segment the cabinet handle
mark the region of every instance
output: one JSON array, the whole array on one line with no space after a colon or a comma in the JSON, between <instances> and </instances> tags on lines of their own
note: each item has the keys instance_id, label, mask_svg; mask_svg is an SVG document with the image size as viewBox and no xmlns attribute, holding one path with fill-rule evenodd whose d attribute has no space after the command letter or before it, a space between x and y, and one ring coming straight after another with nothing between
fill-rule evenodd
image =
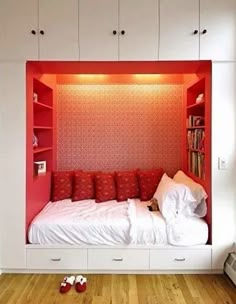
<instances>
[{"instance_id":1,"label":"cabinet handle","mask_svg":"<svg viewBox=\"0 0 236 304\"><path fill-rule=\"evenodd\" d=\"M123 261L123 258L113 258L113 261Z\"/></svg>"},{"instance_id":2,"label":"cabinet handle","mask_svg":"<svg viewBox=\"0 0 236 304\"><path fill-rule=\"evenodd\" d=\"M123 30L121 30L121 35L124 35L125 33L125 31Z\"/></svg>"},{"instance_id":3,"label":"cabinet handle","mask_svg":"<svg viewBox=\"0 0 236 304\"><path fill-rule=\"evenodd\" d=\"M174 260L178 262L182 262L186 260L185 258L175 258Z\"/></svg>"},{"instance_id":4,"label":"cabinet handle","mask_svg":"<svg viewBox=\"0 0 236 304\"><path fill-rule=\"evenodd\" d=\"M198 34L198 30L194 30L193 33L194 35Z\"/></svg>"},{"instance_id":5,"label":"cabinet handle","mask_svg":"<svg viewBox=\"0 0 236 304\"><path fill-rule=\"evenodd\" d=\"M117 33L117 31L115 30L113 30L113 35L116 35Z\"/></svg>"},{"instance_id":6,"label":"cabinet handle","mask_svg":"<svg viewBox=\"0 0 236 304\"><path fill-rule=\"evenodd\" d=\"M206 34L207 32L207 30L205 28L202 32L202 34Z\"/></svg>"},{"instance_id":7,"label":"cabinet handle","mask_svg":"<svg viewBox=\"0 0 236 304\"><path fill-rule=\"evenodd\" d=\"M44 31L42 30L40 30L40 34L43 35L44 35Z\"/></svg>"},{"instance_id":8,"label":"cabinet handle","mask_svg":"<svg viewBox=\"0 0 236 304\"><path fill-rule=\"evenodd\" d=\"M35 30L31 30L31 33L34 35L36 35L36 31Z\"/></svg>"},{"instance_id":9,"label":"cabinet handle","mask_svg":"<svg viewBox=\"0 0 236 304\"><path fill-rule=\"evenodd\" d=\"M51 258L51 262L52 261L58 262L61 261L61 258Z\"/></svg>"}]
</instances>

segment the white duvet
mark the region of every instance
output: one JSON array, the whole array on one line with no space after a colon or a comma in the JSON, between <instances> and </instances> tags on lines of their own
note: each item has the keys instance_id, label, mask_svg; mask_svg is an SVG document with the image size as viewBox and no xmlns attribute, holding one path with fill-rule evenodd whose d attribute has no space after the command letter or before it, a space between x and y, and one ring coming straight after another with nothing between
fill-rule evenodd
<instances>
[{"instance_id":1,"label":"white duvet","mask_svg":"<svg viewBox=\"0 0 236 304\"><path fill-rule=\"evenodd\" d=\"M208 228L206 223L201 219L196 218L190 219L185 224L172 223L172 226L166 224L165 220L159 212L150 212L147 208L147 204L137 199L130 199L124 202L110 201L98 204L93 200L88 200L73 202L69 199L53 203L49 202L39 214L34 219L29 227L28 236L29 242L33 244L42 244L49 245L60 244L83 245L125 245L136 244L151 245L166 244L181 245L191 245L206 244L208 236Z\"/></svg>"}]
</instances>

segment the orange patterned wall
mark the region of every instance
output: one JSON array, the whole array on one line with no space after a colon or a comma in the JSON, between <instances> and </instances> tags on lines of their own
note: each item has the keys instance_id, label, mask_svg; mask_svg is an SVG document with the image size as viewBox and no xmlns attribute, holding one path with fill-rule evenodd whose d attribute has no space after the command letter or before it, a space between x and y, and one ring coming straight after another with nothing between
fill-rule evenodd
<instances>
[{"instance_id":1,"label":"orange patterned wall","mask_svg":"<svg viewBox=\"0 0 236 304\"><path fill-rule=\"evenodd\" d=\"M122 170L136 168L145 168L162 167L171 175L181 167L182 104L183 100L183 85L111 85L107 85L57 85L57 92L57 170L73 169L98 170Z\"/></svg>"}]
</instances>

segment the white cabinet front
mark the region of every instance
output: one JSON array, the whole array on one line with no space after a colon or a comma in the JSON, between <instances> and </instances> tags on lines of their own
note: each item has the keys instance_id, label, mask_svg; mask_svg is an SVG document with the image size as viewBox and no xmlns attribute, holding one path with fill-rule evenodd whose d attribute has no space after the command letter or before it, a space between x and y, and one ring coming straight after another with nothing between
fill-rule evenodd
<instances>
[{"instance_id":1,"label":"white cabinet front","mask_svg":"<svg viewBox=\"0 0 236 304\"><path fill-rule=\"evenodd\" d=\"M120 0L119 11L119 60L158 60L158 46L159 24L158 0Z\"/></svg>"},{"instance_id":2,"label":"white cabinet front","mask_svg":"<svg viewBox=\"0 0 236 304\"><path fill-rule=\"evenodd\" d=\"M48 0L1 0L0 5L0 60L5 61L40 60L78 60L79 56L78 39L78 0Z\"/></svg>"},{"instance_id":3,"label":"white cabinet front","mask_svg":"<svg viewBox=\"0 0 236 304\"><path fill-rule=\"evenodd\" d=\"M104 61L114 61L118 60L118 0L100 0L99 3L92 0L79 0L79 33L80 55L80 60L84 61L88 60L95 61L99 60Z\"/></svg>"},{"instance_id":4,"label":"white cabinet front","mask_svg":"<svg viewBox=\"0 0 236 304\"><path fill-rule=\"evenodd\" d=\"M39 59L48 60L79 60L78 30L78 0L49 0L39 0Z\"/></svg>"},{"instance_id":5,"label":"white cabinet front","mask_svg":"<svg viewBox=\"0 0 236 304\"><path fill-rule=\"evenodd\" d=\"M236 61L236 0L201 0L200 11L200 59L209 59L217 61Z\"/></svg>"},{"instance_id":6,"label":"white cabinet front","mask_svg":"<svg viewBox=\"0 0 236 304\"><path fill-rule=\"evenodd\" d=\"M184 0L160 0L160 36L159 59L162 60L197 60L199 57L199 0L192 0L188 1Z\"/></svg>"},{"instance_id":7,"label":"white cabinet front","mask_svg":"<svg viewBox=\"0 0 236 304\"><path fill-rule=\"evenodd\" d=\"M101 0L97 6L92 0L79 0L79 34L80 56L80 60L84 61L89 60L107 61L128 60L158 60L158 0Z\"/></svg>"},{"instance_id":8,"label":"white cabinet front","mask_svg":"<svg viewBox=\"0 0 236 304\"><path fill-rule=\"evenodd\" d=\"M183 270L206 270L211 269L211 248L203 249L191 249L185 248L183 249L176 249L150 250L150 269L153 270L178 270L176 269Z\"/></svg>"},{"instance_id":9,"label":"white cabinet front","mask_svg":"<svg viewBox=\"0 0 236 304\"><path fill-rule=\"evenodd\" d=\"M149 250L141 249L88 249L88 269L91 270L149 270Z\"/></svg>"},{"instance_id":10,"label":"white cabinet front","mask_svg":"<svg viewBox=\"0 0 236 304\"><path fill-rule=\"evenodd\" d=\"M39 269L43 270L52 269L70 269L74 270L81 269L87 269L87 249L33 249L27 248L27 269Z\"/></svg>"},{"instance_id":11,"label":"white cabinet front","mask_svg":"<svg viewBox=\"0 0 236 304\"><path fill-rule=\"evenodd\" d=\"M5 61L12 61L29 59L32 60L36 60L38 57L38 36L37 32L38 28L38 21L37 0L1 0L0 3L0 60Z\"/></svg>"}]
</instances>

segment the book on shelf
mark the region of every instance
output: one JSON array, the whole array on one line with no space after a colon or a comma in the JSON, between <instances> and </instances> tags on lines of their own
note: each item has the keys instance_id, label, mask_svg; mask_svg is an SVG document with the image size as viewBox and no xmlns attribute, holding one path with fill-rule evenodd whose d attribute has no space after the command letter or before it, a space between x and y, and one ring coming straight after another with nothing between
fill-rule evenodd
<instances>
[{"instance_id":1,"label":"book on shelf","mask_svg":"<svg viewBox=\"0 0 236 304\"><path fill-rule=\"evenodd\" d=\"M192 173L199 178L204 180L205 178L205 155L201 153L198 152L188 151L188 170Z\"/></svg>"},{"instance_id":2,"label":"book on shelf","mask_svg":"<svg viewBox=\"0 0 236 304\"><path fill-rule=\"evenodd\" d=\"M188 130L187 133L187 147L190 149L192 149L204 151L205 135L205 131L202 129L196 129L192 130Z\"/></svg>"}]
</instances>

